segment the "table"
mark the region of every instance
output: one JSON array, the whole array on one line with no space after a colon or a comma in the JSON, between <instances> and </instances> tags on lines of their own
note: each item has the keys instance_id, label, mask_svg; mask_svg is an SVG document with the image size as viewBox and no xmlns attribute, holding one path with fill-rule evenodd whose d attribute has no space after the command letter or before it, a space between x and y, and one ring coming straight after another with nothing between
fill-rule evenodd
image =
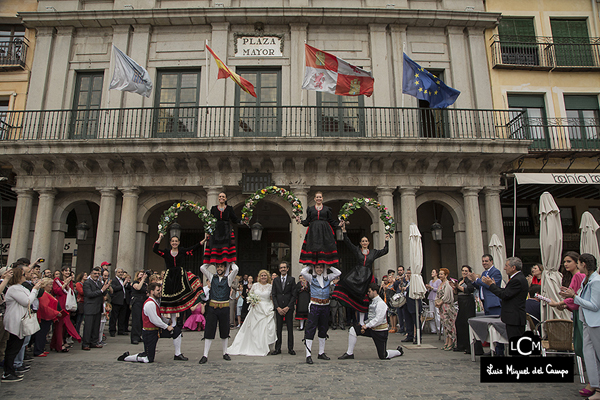
<instances>
[{"instance_id":1,"label":"table","mask_svg":"<svg viewBox=\"0 0 600 400\"><path fill-rule=\"evenodd\" d=\"M500 320L499 316L484 316L480 317L473 317L468 320L469 326L469 333L471 352L471 361L476 362L474 344L477 339L483 342L488 341L490 344L490 349L493 354L495 346L498 343L508 344L508 340L506 332L506 325Z\"/></svg>"}]
</instances>

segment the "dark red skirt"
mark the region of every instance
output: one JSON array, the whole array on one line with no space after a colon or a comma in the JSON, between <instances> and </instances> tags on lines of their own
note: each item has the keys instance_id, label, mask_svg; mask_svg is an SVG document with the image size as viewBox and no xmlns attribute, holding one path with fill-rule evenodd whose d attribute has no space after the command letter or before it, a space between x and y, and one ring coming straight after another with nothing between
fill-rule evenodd
<instances>
[{"instance_id":1,"label":"dark red skirt","mask_svg":"<svg viewBox=\"0 0 600 400\"><path fill-rule=\"evenodd\" d=\"M172 285L163 285L160 309L161 313L167 313L169 314L182 312L192 307L196 303L198 298L204 293L200 279L195 275L190 272L184 272L182 275L183 286L175 285L177 292L175 293L169 293L170 290L164 290ZM169 277L169 270L165 276L165 282L173 277ZM183 273L183 268L180 269Z\"/></svg>"},{"instance_id":2,"label":"dark red skirt","mask_svg":"<svg viewBox=\"0 0 600 400\"><path fill-rule=\"evenodd\" d=\"M233 230L230 235L230 240L223 244L216 241L210 241L205 250L204 255L204 263L209 264L218 264L228 262L237 262L237 256L235 242L235 238Z\"/></svg>"}]
</instances>

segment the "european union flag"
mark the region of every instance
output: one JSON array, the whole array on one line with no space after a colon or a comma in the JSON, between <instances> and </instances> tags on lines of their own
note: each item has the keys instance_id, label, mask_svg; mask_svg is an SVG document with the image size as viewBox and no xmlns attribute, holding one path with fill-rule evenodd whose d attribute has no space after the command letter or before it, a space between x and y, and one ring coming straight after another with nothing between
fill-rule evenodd
<instances>
[{"instance_id":1,"label":"european union flag","mask_svg":"<svg viewBox=\"0 0 600 400\"><path fill-rule=\"evenodd\" d=\"M445 108L453 104L461 92L448 86L438 78L417 64L403 52L404 59L403 68L403 83L402 92L415 97L419 99L428 101L431 108Z\"/></svg>"}]
</instances>

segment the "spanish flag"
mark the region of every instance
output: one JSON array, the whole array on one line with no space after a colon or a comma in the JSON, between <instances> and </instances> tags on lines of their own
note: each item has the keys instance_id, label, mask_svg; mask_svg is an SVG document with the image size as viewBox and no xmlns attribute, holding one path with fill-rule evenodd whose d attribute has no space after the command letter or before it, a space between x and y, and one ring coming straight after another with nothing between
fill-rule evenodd
<instances>
[{"instance_id":1,"label":"spanish flag","mask_svg":"<svg viewBox=\"0 0 600 400\"><path fill-rule=\"evenodd\" d=\"M207 50L211 53L215 60L219 69L218 78L216 79L222 79L230 77L240 88L246 92L254 97L258 97L257 96L254 90L254 86L248 81L234 72L231 71L219 58L206 43Z\"/></svg>"}]
</instances>

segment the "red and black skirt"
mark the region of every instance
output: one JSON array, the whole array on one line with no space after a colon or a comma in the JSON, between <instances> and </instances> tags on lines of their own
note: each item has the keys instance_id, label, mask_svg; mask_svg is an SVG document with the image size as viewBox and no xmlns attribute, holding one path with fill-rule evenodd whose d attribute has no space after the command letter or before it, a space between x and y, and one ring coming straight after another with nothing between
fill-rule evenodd
<instances>
[{"instance_id":1,"label":"red and black skirt","mask_svg":"<svg viewBox=\"0 0 600 400\"><path fill-rule=\"evenodd\" d=\"M323 264L330 266L338 264L339 260L337 250L337 245L334 232L329 223L322 220L314 220L308 227L302 247L299 262L302 264L312 265Z\"/></svg>"},{"instance_id":2,"label":"red and black skirt","mask_svg":"<svg viewBox=\"0 0 600 400\"><path fill-rule=\"evenodd\" d=\"M229 262L237 262L237 257L234 233L231 228L229 223L224 221L218 221L216 227L214 234L210 236L210 238L204 252L204 263L209 264L217 264Z\"/></svg>"},{"instance_id":3,"label":"red and black skirt","mask_svg":"<svg viewBox=\"0 0 600 400\"><path fill-rule=\"evenodd\" d=\"M160 308L161 313L178 313L186 310L190 308L196 303L198 298L204 293L201 281L198 277L190 272L186 272L181 268L174 268L166 271L162 288L162 294Z\"/></svg>"}]
</instances>

